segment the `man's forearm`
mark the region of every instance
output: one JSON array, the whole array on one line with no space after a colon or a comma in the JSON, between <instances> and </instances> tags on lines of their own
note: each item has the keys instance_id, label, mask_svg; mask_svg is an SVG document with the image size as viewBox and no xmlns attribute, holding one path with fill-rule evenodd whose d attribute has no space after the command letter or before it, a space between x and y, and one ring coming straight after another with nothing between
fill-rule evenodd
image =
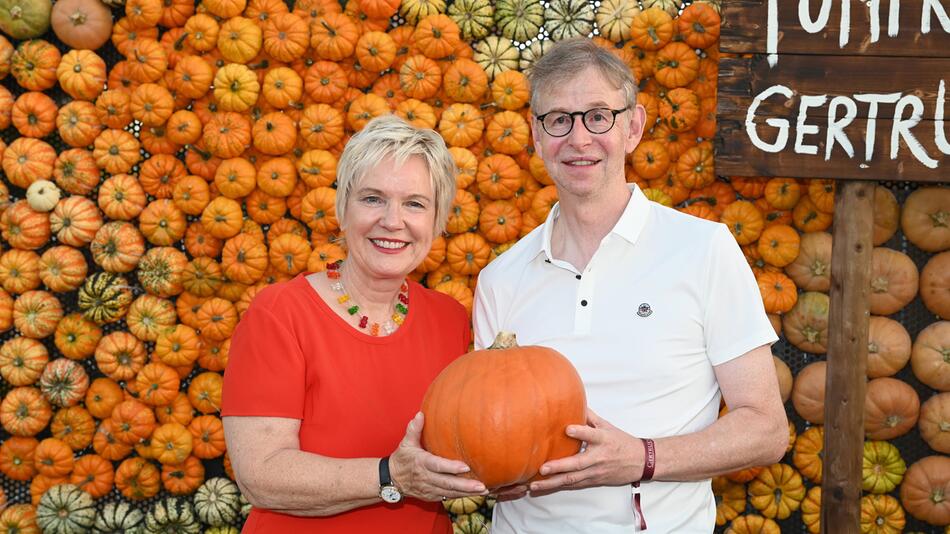
<instances>
[{"instance_id":1,"label":"man's forearm","mask_svg":"<svg viewBox=\"0 0 950 534\"><path fill-rule=\"evenodd\" d=\"M681 481L691 481L707 479L721 474L755 466L770 465L781 459L787 447L788 439L787 420L783 412L771 414L746 407L729 412L705 429L686 435L655 439L656 457L654 480Z\"/></svg>"}]
</instances>

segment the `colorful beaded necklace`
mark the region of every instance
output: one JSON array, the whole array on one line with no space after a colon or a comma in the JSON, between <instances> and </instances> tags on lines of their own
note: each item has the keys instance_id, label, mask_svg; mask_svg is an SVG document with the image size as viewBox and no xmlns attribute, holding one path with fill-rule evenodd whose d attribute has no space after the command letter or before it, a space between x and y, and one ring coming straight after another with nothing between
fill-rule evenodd
<instances>
[{"instance_id":1,"label":"colorful beaded necklace","mask_svg":"<svg viewBox=\"0 0 950 534\"><path fill-rule=\"evenodd\" d=\"M367 315L360 315L358 327L365 330L369 325L369 333L373 336L379 336L381 327L388 336L393 333L403 323L408 312L409 301L408 294L409 286L405 280L401 285L391 318L381 325L375 322L371 324ZM327 278L333 281L330 288L342 294L336 300L352 316L359 314L360 307L350 296L346 291L341 279L342 259L336 262L327 264Z\"/></svg>"}]
</instances>

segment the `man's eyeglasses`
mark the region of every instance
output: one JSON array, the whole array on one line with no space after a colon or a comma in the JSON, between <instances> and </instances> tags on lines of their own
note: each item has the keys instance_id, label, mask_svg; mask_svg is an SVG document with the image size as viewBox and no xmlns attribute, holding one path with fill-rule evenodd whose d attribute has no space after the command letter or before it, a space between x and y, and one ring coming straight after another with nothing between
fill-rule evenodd
<instances>
[{"instance_id":1,"label":"man's eyeglasses","mask_svg":"<svg viewBox=\"0 0 950 534\"><path fill-rule=\"evenodd\" d=\"M540 115L535 116L546 133L553 137L563 137L569 134L573 128L575 116L581 116L585 127L591 134L602 134L608 132L614 126L617 115L629 109L629 106L621 109L596 108L585 111L568 112L558 111L553 111Z\"/></svg>"}]
</instances>

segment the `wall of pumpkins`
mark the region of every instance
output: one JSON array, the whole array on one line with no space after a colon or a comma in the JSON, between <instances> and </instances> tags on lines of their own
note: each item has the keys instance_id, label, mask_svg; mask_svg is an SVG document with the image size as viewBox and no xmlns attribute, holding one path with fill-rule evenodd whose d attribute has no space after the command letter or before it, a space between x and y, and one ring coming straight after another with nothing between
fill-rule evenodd
<instances>
[{"instance_id":1,"label":"wall of pumpkins","mask_svg":"<svg viewBox=\"0 0 950 534\"><path fill-rule=\"evenodd\" d=\"M218 411L230 334L257 290L345 256L334 211L335 163L348 137L373 117L390 112L443 134L459 167L457 196L446 233L413 276L470 307L478 270L543 221L558 196L531 144L526 73L554 40L586 34L627 62L639 79L651 129L629 160L626 175L658 203L729 225L754 270L775 328L784 334L774 353L791 419L789 453L781 463L716 478L719 532L819 532L823 385L834 181L716 176L710 139L715 134L719 1L638 0L401 0L201 0L58 0L51 17L40 0L1 0L0 93L3 180L0 184L0 474L0 531L86 532L236 532L249 509L232 481ZM882 182L875 197L875 244L869 367L868 424L862 516L868 532L940 531L950 520L942 492L950 485L950 392L950 329L948 304L950 189ZM488 533L493 500L465 499L446 502L458 533Z\"/></svg>"}]
</instances>

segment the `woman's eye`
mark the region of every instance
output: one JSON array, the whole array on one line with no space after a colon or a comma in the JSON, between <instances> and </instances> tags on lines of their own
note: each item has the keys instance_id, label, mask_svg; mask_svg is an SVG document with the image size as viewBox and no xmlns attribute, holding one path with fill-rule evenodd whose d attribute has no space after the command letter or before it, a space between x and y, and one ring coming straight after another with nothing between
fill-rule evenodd
<instances>
[{"instance_id":1,"label":"woman's eye","mask_svg":"<svg viewBox=\"0 0 950 534\"><path fill-rule=\"evenodd\" d=\"M416 201L410 201L406 204L410 207L416 209L424 209L427 207L422 202Z\"/></svg>"},{"instance_id":2,"label":"woman's eye","mask_svg":"<svg viewBox=\"0 0 950 534\"><path fill-rule=\"evenodd\" d=\"M382 198L375 196L367 196L362 199L364 203L371 204L378 204L382 202Z\"/></svg>"}]
</instances>

